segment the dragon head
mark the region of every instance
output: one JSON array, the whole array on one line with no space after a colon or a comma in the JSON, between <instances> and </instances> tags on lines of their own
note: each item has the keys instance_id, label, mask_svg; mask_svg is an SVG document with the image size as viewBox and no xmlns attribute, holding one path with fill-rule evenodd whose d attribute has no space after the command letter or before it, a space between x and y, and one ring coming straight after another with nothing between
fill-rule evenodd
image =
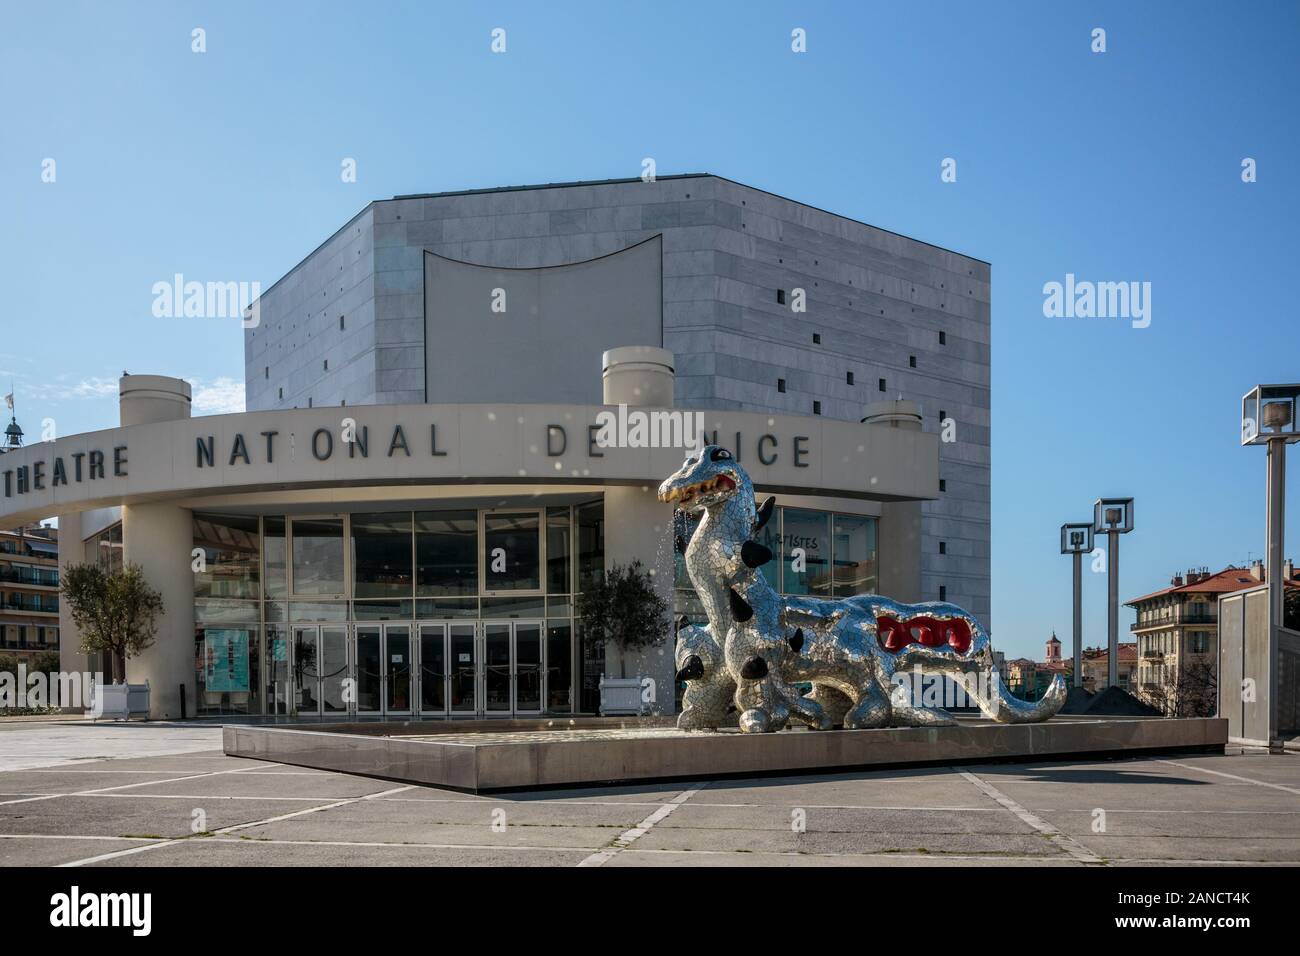
<instances>
[{"instance_id":1,"label":"dragon head","mask_svg":"<svg viewBox=\"0 0 1300 956\"><path fill-rule=\"evenodd\" d=\"M695 512L722 503L745 489L752 489L749 478L728 450L716 445L709 445L687 457L681 467L661 484L658 490L659 501L676 502L682 512Z\"/></svg>"}]
</instances>

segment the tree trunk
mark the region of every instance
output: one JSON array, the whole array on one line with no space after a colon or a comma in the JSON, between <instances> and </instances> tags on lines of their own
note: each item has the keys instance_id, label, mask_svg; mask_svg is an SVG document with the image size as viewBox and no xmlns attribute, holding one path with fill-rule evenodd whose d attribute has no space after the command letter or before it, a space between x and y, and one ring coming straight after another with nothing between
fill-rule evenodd
<instances>
[{"instance_id":1,"label":"tree trunk","mask_svg":"<svg viewBox=\"0 0 1300 956\"><path fill-rule=\"evenodd\" d=\"M125 652L121 649L113 649L110 653L113 678L113 683L125 683L126 679L125 672Z\"/></svg>"}]
</instances>

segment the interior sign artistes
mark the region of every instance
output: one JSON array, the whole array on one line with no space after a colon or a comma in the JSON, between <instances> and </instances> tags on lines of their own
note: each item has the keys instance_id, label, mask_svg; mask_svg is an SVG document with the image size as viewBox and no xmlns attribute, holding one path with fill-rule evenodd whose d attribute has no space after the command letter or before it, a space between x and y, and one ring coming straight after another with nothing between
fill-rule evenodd
<instances>
[{"instance_id":1,"label":"interior sign artistes","mask_svg":"<svg viewBox=\"0 0 1300 956\"><path fill-rule=\"evenodd\" d=\"M1002 723L1039 722L1057 714L1067 697L1065 683L1058 674L1041 700L1032 704L1010 696L995 672L989 633L976 618L957 606L943 601L908 605L874 594L827 600L778 594L760 570L774 555L755 538L773 514L774 497L756 507L750 478L728 450L712 444L686 459L681 468L660 485L658 497L689 513L704 513L683 550L688 573L708 617L708 625L689 625L679 620L676 654L677 678L688 684L677 726L682 729L713 729L735 721L747 734L783 730L791 716L814 729L954 725L952 716L938 707L917 706L895 675L939 675L960 681L987 717ZM813 691L805 697L795 685L811 682Z\"/></svg>"}]
</instances>

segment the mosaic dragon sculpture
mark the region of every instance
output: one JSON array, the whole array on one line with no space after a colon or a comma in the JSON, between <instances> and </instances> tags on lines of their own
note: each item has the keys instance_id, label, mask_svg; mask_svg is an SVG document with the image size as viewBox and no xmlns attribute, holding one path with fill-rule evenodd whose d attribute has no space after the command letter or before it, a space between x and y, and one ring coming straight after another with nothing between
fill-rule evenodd
<instances>
[{"instance_id":1,"label":"mosaic dragon sculpture","mask_svg":"<svg viewBox=\"0 0 1300 956\"><path fill-rule=\"evenodd\" d=\"M991 720L1007 723L1043 721L1058 712L1066 698L1066 686L1058 674L1041 700L1031 703L1012 697L1004 688L994 665L988 630L958 606L941 601L910 605L872 594L832 600L779 595L760 570L774 555L754 538L773 513L773 497L756 507L752 484L746 472L726 449L712 444L688 456L680 469L661 484L657 496L688 514L703 514L688 542L678 539L688 572L709 621L705 626L678 623L676 654L677 678L687 682L679 729L713 729L735 723L746 733L781 731L792 717L814 729L952 725L953 717L941 708L919 705L895 675L946 676L959 683ZM807 697L794 685L812 684Z\"/></svg>"}]
</instances>

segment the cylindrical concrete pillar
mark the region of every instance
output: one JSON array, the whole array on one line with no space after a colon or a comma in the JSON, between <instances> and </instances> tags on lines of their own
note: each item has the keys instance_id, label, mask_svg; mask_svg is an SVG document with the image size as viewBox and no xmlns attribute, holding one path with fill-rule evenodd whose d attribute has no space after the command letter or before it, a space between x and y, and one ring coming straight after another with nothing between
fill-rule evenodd
<instances>
[{"instance_id":1,"label":"cylindrical concrete pillar","mask_svg":"<svg viewBox=\"0 0 1300 956\"><path fill-rule=\"evenodd\" d=\"M868 404L861 422L868 425L900 428L907 430L920 431L922 426L922 418L919 407L915 402L901 400L883 400Z\"/></svg>"},{"instance_id":2,"label":"cylindrical concrete pillar","mask_svg":"<svg viewBox=\"0 0 1300 956\"><path fill-rule=\"evenodd\" d=\"M673 551L671 545L672 508L657 501L656 487L646 486L610 486L604 492L606 566L625 565L639 559L654 580L655 589L672 609L673 597ZM603 402L608 405L671 407L674 403L674 358L672 352L652 346L626 346L605 351L602 358ZM665 621L664 643L621 659L617 648L606 647L606 677L640 677L653 679L654 708L665 715L675 712L674 675L674 652L670 619Z\"/></svg>"},{"instance_id":3,"label":"cylindrical concrete pillar","mask_svg":"<svg viewBox=\"0 0 1300 956\"><path fill-rule=\"evenodd\" d=\"M173 719L181 716L181 684L186 687L187 716L194 713L195 690L193 577L191 566L193 536L191 511L166 503L126 505L122 510L124 562L141 566L146 582L162 594L163 610L158 619L154 644L136 657L128 659L126 670L129 683L149 682L151 689L151 719ZM183 379L151 375L124 375L119 382L120 424L126 426L183 419L191 416L191 387Z\"/></svg>"},{"instance_id":4,"label":"cylindrical concrete pillar","mask_svg":"<svg viewBox=\"0 0 1300 956\"><path fill-rule=\"evenodd\" d=\"M123 375L119 382L119 404L120 424L123 426L191 418L191 387L185 380L163 376L144 375Z\"/></svg>"},{"instance_id":5,"label":"cylindrical concrete pillar","mask_svg":"<svg viewBox=\"0 0 1300 956\"><path fill-rule=\"evenodd\" d=\"M604 542L606 566L625 565L639 559L651 577L656 591L668 605L669 615L665 622L664 641L659 645L622 657L616 647L606 646L605 676L610 677L650 677L653 681L653 708L665 715L675 713L673 632L671 622L674 571L673 550L671 542L672 507L657 501L656 488L648 486L609 486L604 492L605 532Z\"/></svg>"},{"instance_id":6,"label":"cylindrical concrete pillar","mask_svg":"<svg viewBox=\"0 0 1300 956\"><path fill-rule=\"evenodd\" d=\"M193 546L192 513L168 502L123 506L123 555L125 563L140 565L146 582L162 594L163 612L158 616L154 643L137 656L128 659L126 669L129 684L149 682L151 690L151 719L175 719L181 717L180 686L186 686L187 715L193 716L196 690L194 648L194 580L191 568L191 550Z\"/></svg>"},{"instance_id":7,"label":"cylindrical concrete pillar","mask_svg":"<svg viewBox=\"0 0 1300 956\"><path fill-rule=\"evenodd\" d=\"M878 592L906 603L937 598L937 594L923 596L921 582L921 540L922 510L920 501L882 502L878 533ZM914 402L903 400L883 400L867 405L862 422L870 426L920 431L922 427L920 409Z\"/></svg>"},{"instance_id":8,"label":"cylindrical concrete pillar","mask_svg":"<svg viewBox=\"0 0 1300 956\"><path fill-rule=\"evenodd\" d=\"M90 666L90 656L81 651L81 634L72 617L70 604L65 600L61 600L59 606L59 644L60 670L67 673L81 673L97 669ZM77 511L58 515L59 548L58 559L59 581L65 580L67 566L84 563L83 528L82 514ZM62 707L75 711L81 711L83 701L59 701Z\"/></svg>"},{"instance_id":9,"label":"cylindrical concrete pillar","mask_svg":"<svg viewBox=\"0 0 1300 956\"><path fill-rule=\"evenodd\" d=\"M607 405L670 407L674 404L674 358L672 353L664 349L650 346L627 346L604 351L602 359L603 403Z\"/></svg>"}]
</instances>

